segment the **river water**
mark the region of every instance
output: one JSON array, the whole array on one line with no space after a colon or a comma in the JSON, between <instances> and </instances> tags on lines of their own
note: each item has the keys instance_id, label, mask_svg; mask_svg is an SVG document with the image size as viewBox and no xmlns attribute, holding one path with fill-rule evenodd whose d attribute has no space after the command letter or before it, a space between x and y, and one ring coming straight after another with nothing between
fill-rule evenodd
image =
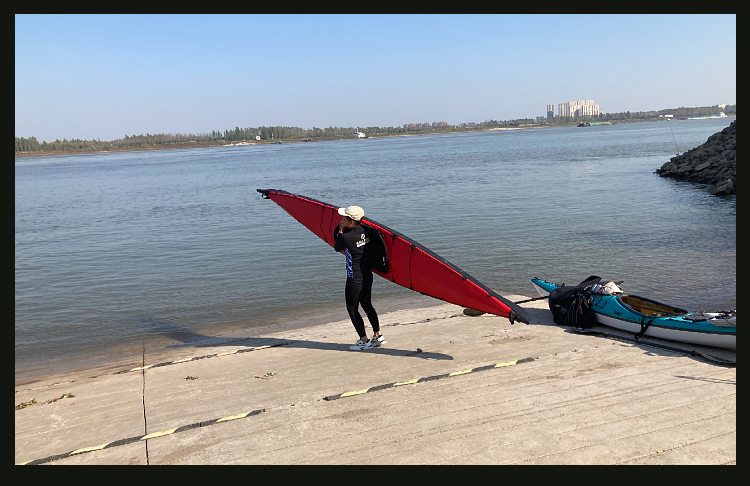
<instances>
[{"instance_id":1,"label":"river water","mask_svg":"<svg viewBox=\"0 0 750 486\"><path fill-rule=\"evenodd\" d=\"M546 128L357 140L15 159L15 374L79 363L92 356L114 357L144 345L165 345L195 335L208 336L290 319L304 326L328 318L344 319L345 260L270 200L262 200L256 188L280 189L341 206L360 205L369 218L411 237L500 293L535 295L531 276L572 285L591 275L622 281L625 291L696 311L736 308L736 197L710 197L705 187L663 179L653 173L670 157L701 144L732 122L733 118L623 124L595 127ZM441 303L376 277L373 296L376 310Z\"/></svg>"}]
</instances>

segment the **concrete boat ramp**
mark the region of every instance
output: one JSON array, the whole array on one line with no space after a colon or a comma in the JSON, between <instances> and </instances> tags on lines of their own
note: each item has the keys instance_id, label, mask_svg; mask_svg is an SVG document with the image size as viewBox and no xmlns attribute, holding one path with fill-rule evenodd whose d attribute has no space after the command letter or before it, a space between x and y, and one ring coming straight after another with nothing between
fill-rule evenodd
<instances>
[{"instance_id":1,"label":"concrete boat ramp","mask_svg":"<svg viewBox=\"0 0 750 486\"><path fill-rule=\"evenodd\" d=\"M448 304L390 312L380 317L387 344L372 351L349 351L348 346L357 338L348 319L293 331L263 330L250 337L165 348L118 365L48 377L15 388L15 464L681 464L736 464L736 367L653 347L583 334L553 324L546 300L523 304L533 320L529 326L495 316L466 317L460 307ZM735 352L690 347L734 360ZM505 296L518 302L525 296Z\"/></svg>"}]
</instances>

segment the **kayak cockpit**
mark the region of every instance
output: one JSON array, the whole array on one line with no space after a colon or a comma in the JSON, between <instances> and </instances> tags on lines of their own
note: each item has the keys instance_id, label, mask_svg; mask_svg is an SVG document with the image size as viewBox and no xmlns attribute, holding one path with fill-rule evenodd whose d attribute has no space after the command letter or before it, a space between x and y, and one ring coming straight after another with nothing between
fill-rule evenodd
<instances>
[{"instance_id":1,"label":"kayak cockpit","mask_svg":"<svg viewBox=\"0 0 750 486\"><path fill-rule=\"evenodd\" d=\"M677 315L686 314L688 311L649 299L632 295L619 294L615 297L627 308L629 308L634 311L646 315L660 317L670 315Z\"/></svg>"}]
</instances>

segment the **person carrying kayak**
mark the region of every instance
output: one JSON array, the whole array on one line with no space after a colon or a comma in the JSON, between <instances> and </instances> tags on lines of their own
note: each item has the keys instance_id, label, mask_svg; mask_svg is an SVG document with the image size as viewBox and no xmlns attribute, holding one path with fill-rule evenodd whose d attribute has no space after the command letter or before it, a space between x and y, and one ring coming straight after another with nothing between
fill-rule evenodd
<instances>
[{"instance_id":1,"label":"person carrying kayak","mask_svg":"<svg viewBox=\"0 0 750 486\"><path fill-rule=\"evenodd\" d=\"M364 210L357 206L350 206L346 208L339 208L338 213L343 216L335 233L335 241L334 250L338 252L344 251L346 258L346 264L347 278L345 290L346 307L359 338L349 349L354 350L365 350L380 346L386 342L380 331L378 316L371 302L371 295L373 279L373 274L369 264L363 260L366 245L370 242L361 224L361 219L364 215ZM367 316L374 333L372 339L368 340L363 319L358 310L360 304Z\"/></svg>"}]
</instances>

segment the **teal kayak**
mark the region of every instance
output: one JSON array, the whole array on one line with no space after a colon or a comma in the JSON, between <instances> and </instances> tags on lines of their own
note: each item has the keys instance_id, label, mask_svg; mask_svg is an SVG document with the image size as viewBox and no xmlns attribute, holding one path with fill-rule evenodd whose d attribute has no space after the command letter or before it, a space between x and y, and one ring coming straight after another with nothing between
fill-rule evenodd
<instances>
[{"instance_id":1,"label":"teal kayak","mask_svg":"<svg viewBox=\"0 0 750 486\"><path fill-rule=\"evenodd\" d=\"M591 310L595 316L597 323L641 335L687 343L732 349L736 349L736 310L715 312L691 312L646 298L627 294L612 282L594 285L586 290ZM541 296L545 296L561 286L538 278L532 278L532 282Z\"/></svg>"}]
</instances>

